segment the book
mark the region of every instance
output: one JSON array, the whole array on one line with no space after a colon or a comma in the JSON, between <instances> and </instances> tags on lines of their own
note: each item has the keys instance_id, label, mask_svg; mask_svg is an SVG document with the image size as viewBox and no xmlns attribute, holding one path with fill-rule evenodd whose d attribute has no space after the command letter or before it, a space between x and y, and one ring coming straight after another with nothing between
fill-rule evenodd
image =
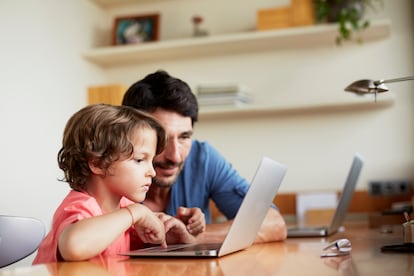
<instances>
[{"instance_id":1,"label":"book","mask_svg":"<svg viewBox=\"0 0 414 276\"><path fill-rule=\"evenodd\" d=\"M246 87L240 85L235 83L203 83L205 84L201 84L197 85L196 90L196 94L198 95L211 94L217 94L228 93L226 94L232 93L247 92L247 91Z\"/></svg>"},{"instance_id":2,"label":"book","mask_svg":"<svg viewBox=\"0 0 414 276\"><path fill-rule=\"evenodd\" d=\"M245 103L249 103L253 100L252 99L250 95L246 93L240 92L241 93L231 94L227 93L225 94L203 95L197 97L199 105L201 106L206 105L225 105L234 104Z\"/></svg>"},{"instance_id":3,"label":"book","mask_svg":"<svg viewBox=\"0 0 414 276\"><path fill-rule=\"evenodd\" d=\"M197 86L196 89L196 95L200 106L213 105L236 105L249 103L253 100L251 96L247 91L246 87L240 85L236 83L205 83Z\"/></svg>"}]
</instances>

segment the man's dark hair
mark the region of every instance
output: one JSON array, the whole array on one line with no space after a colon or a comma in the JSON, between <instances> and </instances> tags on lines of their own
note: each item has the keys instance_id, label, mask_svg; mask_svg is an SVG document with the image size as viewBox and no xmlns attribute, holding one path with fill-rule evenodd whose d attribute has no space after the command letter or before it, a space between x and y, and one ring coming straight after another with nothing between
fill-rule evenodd
<instances>
[{"instance_id":1,"label":"man's dark hair","mask_svg":"<svg viewBox=\"0 0 414 276\"><path fill-rule=\"evenodd\" d=\"M193 126L198 119L198 104L196 98L188 84L177 78L172 77L165 71L160 70L148 75L144 78L136 82L128 88L123 98L122 105L130 106L150 113L154 111L158 108L176 112L181 115L187 117L191 117Z\"/></svg>"}]
</instances>

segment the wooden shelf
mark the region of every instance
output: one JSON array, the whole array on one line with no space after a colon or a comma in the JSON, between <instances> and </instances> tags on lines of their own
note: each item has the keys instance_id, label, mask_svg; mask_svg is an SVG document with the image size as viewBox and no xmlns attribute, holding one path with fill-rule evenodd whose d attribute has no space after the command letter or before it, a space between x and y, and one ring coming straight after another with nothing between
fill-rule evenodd
<instances>
[{"instance_id":1,"label":"wooden shelf","mask_svg":"<svg viewBox=\"0 0 414 276\"><path fill-rule=\"evenodd\" d=\"M361 97L352 95L352 94L339 101L334 101L299 103L295 103L275 105L252 105L236 106L208 107L200 106L199 118L203 120L207 119L212 119L233 118L261 116L281 114L315 113L318 112L334 112L350 110L359 110L382 109L391 107L394 103L394 97L392 93L388 92L388 93L379 95L376 103L372 95L370 95Z\"/></svg>"},{"instance_id":2,"label":"wooden shelf","mask_svg":"<svg viewBox=\"0 0 414 276\"><path fill-rule=\"evenodd\" d=\"M88 50L83 53L83 57L89 61L103 67L107 67L133 64L170 59L178 59L196 57L220 55L228 55L238 53L267 51L274 50L278 48L299 47L308 47L311 45L330 45L334 44L337 28L337 24L320 24L312 26L291 28L277 30L248 32L209 36L205 37L170 40L131 45L113 46L101 47ZM389 36L391 23L388 19L372 21L368 29L364 31L363 36L364 41L383 38Z\"/></svg>"}]
</instances>

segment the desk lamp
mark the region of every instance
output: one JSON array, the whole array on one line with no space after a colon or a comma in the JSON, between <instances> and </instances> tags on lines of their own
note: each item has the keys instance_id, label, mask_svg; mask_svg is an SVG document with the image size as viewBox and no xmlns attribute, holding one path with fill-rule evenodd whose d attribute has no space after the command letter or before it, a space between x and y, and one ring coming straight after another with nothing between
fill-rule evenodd
<instances>
[{"instance_id":1,"label":"desk lamp","mask_svg":"<svg viewBox=\"0 0 414 276\"><path fill-rule=\"evenodd\" d=\"M414 76L410 76L408 77L391 79L387 80L379 80L375 81L367 79L359 80L352 83L344 89L346 90L344 91L351 92L361 95L366 94L370 94L374 93L375 95L375 102L377 98L377 93L387 92L389 90L388 89L385 85L385 83L399 82L402 81L410 80L414 80Z\"/></svg>"},{"instance_id":2,"label":"desk lamp","mask_svg":"<svg viewBox=\"0 0 414 276\"><path fill-rule=\"evenodd\" d=\"M366 79L356 81L352 83L345 88L345 91L355 93L359 95L375 93L375 102L378 93L387 92L388 90L384 83L389 83L410 80L414 80L414 76L410 76L408 77L398 78L386 80L379 80L375 81ZM404 230L404 244L398 244L382 246L381 249L382 252L414 252L414 236L412 232L414 229L414 220L412 220L406 215L407 222L403 224Z\"/></svg>"}]
</instances>

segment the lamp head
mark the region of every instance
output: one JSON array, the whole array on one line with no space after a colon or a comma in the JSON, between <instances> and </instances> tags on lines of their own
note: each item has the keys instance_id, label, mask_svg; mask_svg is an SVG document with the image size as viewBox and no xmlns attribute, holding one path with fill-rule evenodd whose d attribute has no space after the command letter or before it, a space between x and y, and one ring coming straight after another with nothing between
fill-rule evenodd
<instances>
[{"instance_id":1,"label":"lamp head","mask_svg":"<svg viewBox=\"0 0 414 276\"><path fill-rule=\"evenodd\" d=\"M368 94L375 94L385 92L389 91L388 90L388 89L382 81L376 81L365 79L361 80L359 80L352 83L345 88L345 91L355 93L359 95Z\"/></svg>"}]
</instances>

